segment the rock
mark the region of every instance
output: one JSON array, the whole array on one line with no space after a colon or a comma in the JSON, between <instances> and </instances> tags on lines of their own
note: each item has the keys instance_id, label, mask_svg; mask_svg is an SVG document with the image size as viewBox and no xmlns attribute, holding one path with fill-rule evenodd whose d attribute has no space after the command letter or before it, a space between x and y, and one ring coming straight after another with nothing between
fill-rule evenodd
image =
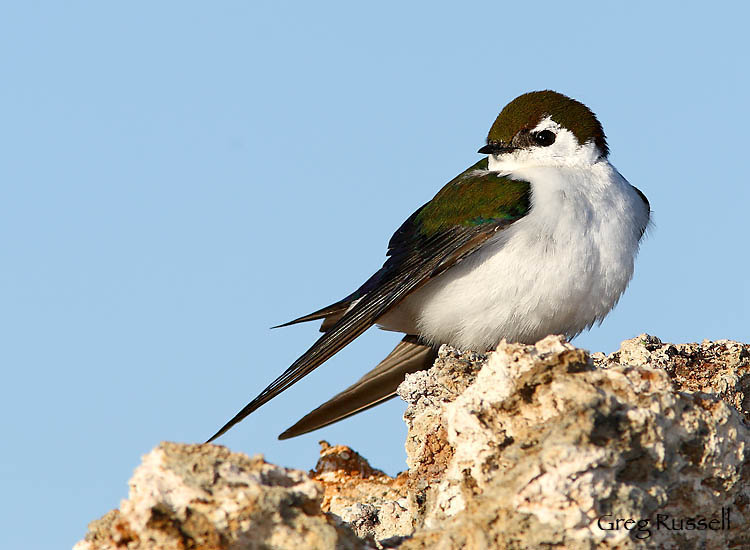
<instances>
[{"instance_id":1,"label":"rock","mask_svg":"<svg viewBox=\"0 0 750 550\"><path fill-rule=\"evenodd\" d=\"M730 342L669 346L645 335L624 343L619 353L599 358L597 368L587 353L556 337L548 337L533 346L503 343L487 358L471 384L456 396L455 366L462 356L451 349L441 349L440 359L430 371L409 376L398 392L406 400L412 512L418 529L399 548L563 548L567 549L640 548L709 549L750 548L750 429L736 404L747 404L748 346Z\"/></svg>"},{"instance_id":2,"label":"rock","mask_svg":"<svg viewBox=\"0 0 750 550\"><path fill-rule=\"evenodd\" d=\"M366 460L350 448L342 445L330 446L326 441L320 441L322 448L316 468L310 472L313 479L321 483L324 489L322 509L351 527L357 535L373 546L389 538L392 544L413 532L413 519L408 509L407 478L405 474L392 478L381 471L372 468Z\"/></svg>"},{"instance_id":3,"label":"rock","mask_svg":"<svg viewBox=\"0 0 750 550\"><path fill-rule=\"evenodd\" d=\"M363 549L367 547L350 529L322 511L323 489L304 472L267 464L259 454L251 458L215 445L184 445L173 443L163 443L144 457L130 482L129 498L121 503L121 508L90 524L86 538L74 546L75 550L138 549L180 550L188 548L203 549L313 549L322 548Z\"/></svg>"},{"instance_id":4,"label":"rock","mask_svg":"<svg viewBox=\"0 0 750 550\"><path fill-rule=\"evenodd\" d=\"M662 369L668 374L675 388L681 391L710 393L717 395L740 412L750 422L750 346L727 340L705 341L700 344L695 343L679 344L664 344L658 338L643 334L636 338L622 342L621 349L607 357L595 357L594 361L596 365L606 368L613 365L624 364Z\"/></svg>"},{"instance_id":5,"label":"rock","mask_svg":"<svg viewBox=\"0 0 750 550\"><path fill-rule=\"evenodd\" d=\"M432 369L409 375L398 391L406 403L408 471L393 478L376 469L349 447L323 443L319 463L309 474L279 467L212 445L162 444L146 456L132 479L129 500L93 524L75 550L163 548L232 549L279 548L387 548L440 550L485 548L610 549L750 549L750 346L728 341L672 345L645 334L625 342L613 355L589 354L556 337L548 337L533 346L502 343L487 356L443 347Z\"/></svg>"}]
</instances>

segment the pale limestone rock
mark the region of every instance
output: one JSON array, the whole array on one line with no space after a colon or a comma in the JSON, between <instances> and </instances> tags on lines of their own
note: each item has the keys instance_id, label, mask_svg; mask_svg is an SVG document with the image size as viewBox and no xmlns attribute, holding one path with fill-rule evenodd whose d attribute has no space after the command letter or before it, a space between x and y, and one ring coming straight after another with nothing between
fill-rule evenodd
<instances>
[{"instance_id":1,"label":"pale limestone rock","mask_svg":"<svg viewBox=\"0 0 750 550\"><path fill-rule=\"evenodd\" d=\"M625 342L617 355L597 358L605 368L596 368L587 354L557 337L549 337L532 346L502 343L485 361L473 382L456 398L444 389L455 384L452 363L461 355L443 348L433 370L408 377L398 393L410 403L407 413L411 503L418 529L400 548L622 548L718 549L750 547L750 430L736 406L747 402L748 347L730 341L666 347L653 338L644 336ZM669 531L656 527L658 513L681 519L700 515L719 518L722 508L730 510L730 529ZM647 524L608 529L609 519L650 520ZM693 365L700 374L686 372L685 365Z\"/></svg>"},{"instance_id":2,"label":"pale limestone rock","mask_svg":"<svg viewBox=\"0 0 750 550\"><path fill-rule=\"evenodd\" d=\"M718 395L725 401L735 407L750 422L750 346L742 343L726 340L709 341L705 340L701 343L672 344L661 342L658 338L645 334L634 338L623 342L620 349L607 357L602 354L596 354L592 356L596 365L606 368L613 365L643 366L662 369L669 375L676 389L691 392L704 392Z\"/></svg>"},{"instance_id":3,"label":"pale limestone rock","mask_svg":"<svg viewBox=\"0 0 750 550\"><path fill-rule=\"evenodd\" d=\"M75 546L75 550L140 549L182 549L186 548L237 549L328 549L362 549L368 547L348 529L320 510L323 497L323 488L303 472L268 464L258 455L252 458L215 445L183 445L172 443L163 443L145 456L130 482L129 498L123 501L120 509L91 524L86 538Z\"/></svg>"}]
</instances>

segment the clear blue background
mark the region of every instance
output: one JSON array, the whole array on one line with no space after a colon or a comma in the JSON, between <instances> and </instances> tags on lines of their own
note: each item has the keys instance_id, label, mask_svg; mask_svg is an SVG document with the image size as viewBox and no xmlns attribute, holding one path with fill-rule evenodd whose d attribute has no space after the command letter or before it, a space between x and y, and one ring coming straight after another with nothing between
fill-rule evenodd
<instances>
[{"instance_id":1,"label":"clear blue background","mask_svg":"<svg viewBox=\"0 0 750 550\"><path fill-rule=\"evenodd\" d=\"M608 134L615 166L650 198L656 224L642 250L631 287L604 325L576 339L591 350L613 351L621 341L645 331L674 342L726 338L750 340L748 269L748 85L747 11L743 3L714 2L699 8L684 2L628 4L555 2L477 3L342 3L218 2L19 2L4 4L0 14L0 358L2 366L1 547L34 549L67 547L83 536L87 523L119 504L140 457L162 440L198 442L208 437L314 341L318 325L268 328L343 297L383 263L386 242L399 223L457 173L476 160L488 128L503 105L524 91L552 88L584 101L599 115ZM323 367L236 427L219 443L288 466L309 469L316 461L319 439L349 444L391 474L404 468L402 404L396 401L322 431L281 443L274 439L285 427L368 370L389 351L399 337L373 329Z\"/></svg>"}]
</instances>

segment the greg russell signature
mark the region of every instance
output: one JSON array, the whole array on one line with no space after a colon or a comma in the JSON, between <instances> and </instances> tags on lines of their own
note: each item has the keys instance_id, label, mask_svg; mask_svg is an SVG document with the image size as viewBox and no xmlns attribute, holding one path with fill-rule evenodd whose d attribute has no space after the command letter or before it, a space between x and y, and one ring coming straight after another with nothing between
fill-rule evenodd
<instances>
[{"instance_id":1,"label":"greg russell signature","mask_svg":"<svg viewBox=\"0 0 750 550\"><path fill-rule=\"evenodd\" d=\"M718 531L731 529L731 507L722 507L720 512L709 515L698 515L686 517L680 517L665 513L657 514L651 518L629 518L617 517L612 514L606 514L599 517L597 521L598 528L604 531L618 531L623 530L632 531L635 538L643 540L652 536L654 530L677 531L700 531L711 530Z\"/></svg>"}]
</instances>

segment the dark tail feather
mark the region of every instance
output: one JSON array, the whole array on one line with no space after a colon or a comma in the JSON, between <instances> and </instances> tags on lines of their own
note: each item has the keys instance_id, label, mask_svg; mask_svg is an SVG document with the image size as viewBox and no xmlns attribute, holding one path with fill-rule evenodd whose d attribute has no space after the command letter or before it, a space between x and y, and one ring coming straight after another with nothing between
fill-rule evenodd
<instances>
[{"instance_id":1,"label":"dark tail feather","mask_svg":"<svg viewBox=\"0 0 750 550\"><path fill-rule=\"evenodd\" d=\"M290 326L299 323L320 319L324 319L334 315L336 320L325 328L330 328L330 326L343 316L351 303L351 300L345 299L341 301L306 315L285 323L271 327L272 329ZM321 328L321 333L326 331Z\"/></svg>"},{"instance_id":2,"label":"dark tail feather","mask_svg":"<svg viewBox=\"0 0 750 550\"><path fill-rule=\"evenodd\" d=\"M386 358L372 370L351 386L308 414L278 437L283 440L303 434L331 424L372 407L395 396L396 389L407 374L430 368L437 356L437 349L420 343L415 336L407 335Z\"/></svg>"}]
</instances>

